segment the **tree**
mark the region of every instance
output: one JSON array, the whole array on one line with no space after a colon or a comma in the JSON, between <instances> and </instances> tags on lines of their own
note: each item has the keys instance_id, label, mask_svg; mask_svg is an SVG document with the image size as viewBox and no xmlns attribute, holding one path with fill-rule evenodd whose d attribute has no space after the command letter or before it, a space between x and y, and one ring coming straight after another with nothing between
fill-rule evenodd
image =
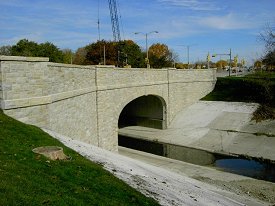
<instances>
[{"instance_id":1,"label":"tree","mask_svg":"<svg viewBox=\"0 0 275 206\"><path fill-rule=\"evenodd\" d=\"M53 44L49 42L47 42L39 45L38 49L37 56L45 57L49 57L49 59L52 63L53 62L63 63L63 55L62 51Z\"/></svg>"},{"instance_id":2,"label":"tree","mask_svg":"<svg viewBox=\"0 0 275 206\"><path fill-rule=\"evenodd\" d=\"M262 60L263 62L267 67L267 69L272 70L274 70L275 68L275 50L268 52L263 58Z\"/></svg>"},{"instance_id":3,"label":"tree","mask_svg":"<svg viewBox=\"0 0 275 206\"><path fill-rule=\"evenodd\" d=\"M260 40L264 42L266 50L266 52L263 58L262 57L262 62L269 68L273 69L275 65L275 36L274 27L272 27L268 24L267 23L265 30L261 33L260 34Z\"/></svg>"},{"instance_id":4,"label":"tree","mask_svg":"<svg viewBox=\"0 0 275 206\"><path fill-rule=\"evenodd\" d=\"M85 60L85 64L91 64L95 65L99 64L103 64L104 56L104 48L105 50L105 60L107 65L118 65L121 67L126 66L126 64L130 65L133 67L140 67L144 66L144 60L142 52L140 48L136 43L131 40L126 40L118 42L116 42L101 40L103 41L98 41L89 45L85 47L86 55ZM77 54L78 56L78 51Z\"/></svg>"},{"instance_id":5,"label":"tree","mask_svg":"<svg viewBox=\"0 0 275 206\"><path fill-rule=\"evenodd\" d=\"M150 65L154 68L172 67L173 65L173 55L171 51L169 49L167 45L158 43L156 44L151 45L148 52L149 53Z\"/></svg>"},{"instance_id":6,"label":"tree","mask_svg":"<svg viewBox=\"0 0 275 206\"><path fill-rule=\"evenodd\" d=\"M38 44L36 42L30 41L26 39L23 39L19 41L18 40L17 44L12 46L11 49L11 55L15 56L19 56L38 57L49 57L49 60L52 62L63 62L63 55L62 51L53 44L49 42Z\"/></svg>"},{"instance_id":7,"label":"tree","mask_svg":"<svg viewBox=\"0 0 275 206\"><path fill-rule=\"evenodd\" d=\"M263 68L262 67L262 62L259 60L258 60L254 62L254 68L259 69Z\"/></svg>"},{"instance_id":8,"label":"tree","mask_svg":"<svg viewBox=\"0 0 275 206\"><path fill-rule=\"evenodd\" d=\"M101 40L86 46L85 49L87 52L85 62L85 64L89 64L94 65L103 64L104 52L104 47L105 49L105 56L106 64L109 65L117 65L118 59L118 55L117 44L118 43L109 41Z\"/></svg>"},{"instance_id":9,"label":"tree","mask_svg":"<svg viewBox=\"0 0 275 206\"><path fill-rule=\"evenodd\" d=\"M206 61L202 61L198 60L200 61L195 62L194 68L199 69L206 69L207 67L207 62Z\"/></svg>"},{"instance_id":10,"label":"tree","mask_svg":"<svg viewBox=\"0 0 275 206\"><path fill-rule=\"evenodd\" d=\"M267 24L264 31L260 33L260 36L259 37L261 41L265 43L266 50L267 52L271 52L274 51L275 47L275 39L274 26L273 28L269 25L271 24Z\"/></svg>"},{"instance_id":11,"label":"tree","mask_svg":"<svg viewBox=\"0 0 275 206\"><path fill-rule=\"evenodd\" d=\"M216 67L219 69L224 69L228 64L228 62L224 60L220 60L216 62Z\"/></svg>"},{"instance_id":12,"label":"tree","mask_svg":"<svg viewBox=\"0 0 275 206\"><path fill-rule=\"evenodd\" d=\"M140 47L134 42L131 40L125 40L121 42L120 52L121 51L120 59L121 59L124 66L126 66L126 64L131 65L131 67L137 68L144 67L145 65L145 61L144 56L142 52Z\"/></svg>"},{"instance_id":13,"label":"tree","mask_svg":"<svg viewBox=\"0 0 275 206\"><path fill-rule=\"evenodd\" d=\"M86 59L87 51L85 47L81 47L83 48L78 48L74 56L73 60L73 64L81 65L85 65Z\"/></svg>"},{"instance_id":14,"label":"tree","mask_svg":"<svg viewBox=\"0 0 275 206\"><path fill-rule=\"evenodd\" d=\"M23 39L19 41L18 40L17 44L12 46L11 49L11 55L16 56L28 56L36 57L40 55L38 55L39 49L39 48L38 44L32 41L30 41L26 39Z\"/></svg>"},{"instance_id":15,"label":"tree","mask_svg":"<svg viewBox=\"0 0 275 206\"><path fill-rule=\"evenodd\" d=\"M8 56L11 55L11 46L7 45L9 46L4 46L0 47L0 55L4 55Z\"/></svg>"},{"instance_id":16,"label":"tree","mask_svg":"<svg viewBox=\"0 0 275 206\"><path fill-rule=\"evenodd\" d=\"M73 62L74 54L71 49L64 49L62 50L63 56L63 63L68 64L72 64Z\"/></svg>"},{"instance_id":17,"label":"tree","mask_svg":"<svg viewBox=\"0 0 275 206\"><path fill-rule=\"evenodd\" d=\"M188 64L180 63L176 63L175 66L177 69L188 69Z\"/></svg>"}]
</instances>

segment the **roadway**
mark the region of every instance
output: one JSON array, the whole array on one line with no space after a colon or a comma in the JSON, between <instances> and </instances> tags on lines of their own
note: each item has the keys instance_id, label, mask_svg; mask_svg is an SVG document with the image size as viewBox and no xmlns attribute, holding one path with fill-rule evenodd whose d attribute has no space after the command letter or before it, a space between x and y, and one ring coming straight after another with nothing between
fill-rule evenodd
<instances>
[{"instance_id":1,"label":"roadway","mask_svg":"<svg viewBox=\"0 0 275 206\"><path fill-rule=\"evenodd\" d=\"M233 73L231 70L230 75L231 76L237 76L239 77L247 75L249 72L247 70L243 69L242 70L241 72L238 71ZM223 70L219 70L218 68L217 73L217 77L225 77L229 76L229 71Z\"/></svg>"}]
</instances>

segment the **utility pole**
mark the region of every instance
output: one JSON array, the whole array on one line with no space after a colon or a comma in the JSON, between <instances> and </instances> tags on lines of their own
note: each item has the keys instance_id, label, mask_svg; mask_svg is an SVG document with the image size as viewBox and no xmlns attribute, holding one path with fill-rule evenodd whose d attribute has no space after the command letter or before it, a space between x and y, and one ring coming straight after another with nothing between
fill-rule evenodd
<instances>
[{"instance_id":1,"label":"utility pole","mask_svg":"<svg viewBox=\"0 0 275 206\"><path fill-rule=\"evenodd\" d=\"M207 60L207 69L211 68L210 67L210 55L208 51Z\"/></svg>"},{"instance_id":2,"label":"utility pole","mask_svg":"<svg viewBox=\"0 0 275 206\"><path fill-rule=\"evenodd\" d=\"M104 58L103 65L106 65L106 57L105 44L103 48L104 49L104 53L103 60Z\"/></svg>"},{"instance_id":3,"label":"utility pole","mask_svg":"<svg viewBox=\"0 0 275 206\"><path fill-rule=\"evenodd\" d=\"M229 77L230 76L230 72L232 65L232 56L231 47L230 50L229 54L223 53L221 54L213 54L212 57L216 57L218 55L220 56L227 55L230 57L229 62L229 71L228 69L229 73Z\"/></svg>"}]
</instances>

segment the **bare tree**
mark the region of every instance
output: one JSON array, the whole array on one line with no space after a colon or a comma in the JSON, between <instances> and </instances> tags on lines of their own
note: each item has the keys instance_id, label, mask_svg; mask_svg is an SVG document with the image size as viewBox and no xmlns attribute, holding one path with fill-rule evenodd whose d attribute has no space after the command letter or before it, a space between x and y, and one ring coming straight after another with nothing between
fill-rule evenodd
<instances>
[{"instance_id":1,"label":"bare tree","mask_svg":"<svg viewBox=\"0 0 275 206\"><path fill-rule=\"evenodd\" d=\"M11 46L7 45L9 46L4 46L0 47L0 55L7 55L7 56L11 55Z\"/></svg>"},{"instance_id":2,"label":"bare tree","mask_svg":"<svg viewBox=\"0 0 275 206\"><path fill-rule=\"evenodd\" d=\"M266 50L267 53L273 51L274 51L275 47L275 34L274 27L273 27L268 23L267 23L265 28L263 32L261 32L259 38L261 42L262 40L265 44Z\"/></svg>"},{"instance_id":3,"label":"bare tree","mask_svg":"<svg viewBox=\"0 0 275 206\"><path fill-rule=\"evenodd\" d=\"M270 24L266 24L265 30L264 31L260 33L259 38L265 44L266 52L262 58L262 61L268 70L275 70L275 34L274 27L270 26Z\"/></svg>"}]
</instances>

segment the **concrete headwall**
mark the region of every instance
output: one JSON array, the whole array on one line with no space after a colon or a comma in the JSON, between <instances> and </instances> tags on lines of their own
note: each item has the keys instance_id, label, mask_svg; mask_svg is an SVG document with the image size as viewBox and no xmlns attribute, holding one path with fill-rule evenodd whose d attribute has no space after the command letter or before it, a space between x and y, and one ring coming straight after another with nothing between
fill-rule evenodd
<instances>
[{"instance_id":1,"label":"concrete headwall","mask_svg":"<svg viewBox=\"0 0 275 206\"><path fill-rule=\"evenodd\" d=\"M215 70L187 70L165 69L122 69L111 67L82 66L52 63L48 62L48 58L40 58L0 56L0 93L1 109L7 114L23 122L46 128L67 136L84 141L109 150L116 151L118 143L117 137L118 123L119 116L124 107L133 100L144 95L154 95L160 97L165 101L166 109L166 121L168 125L178 112L187 106L195 102L208 93L213 89L216 81Z\"/></svg>"}]
</instances>

